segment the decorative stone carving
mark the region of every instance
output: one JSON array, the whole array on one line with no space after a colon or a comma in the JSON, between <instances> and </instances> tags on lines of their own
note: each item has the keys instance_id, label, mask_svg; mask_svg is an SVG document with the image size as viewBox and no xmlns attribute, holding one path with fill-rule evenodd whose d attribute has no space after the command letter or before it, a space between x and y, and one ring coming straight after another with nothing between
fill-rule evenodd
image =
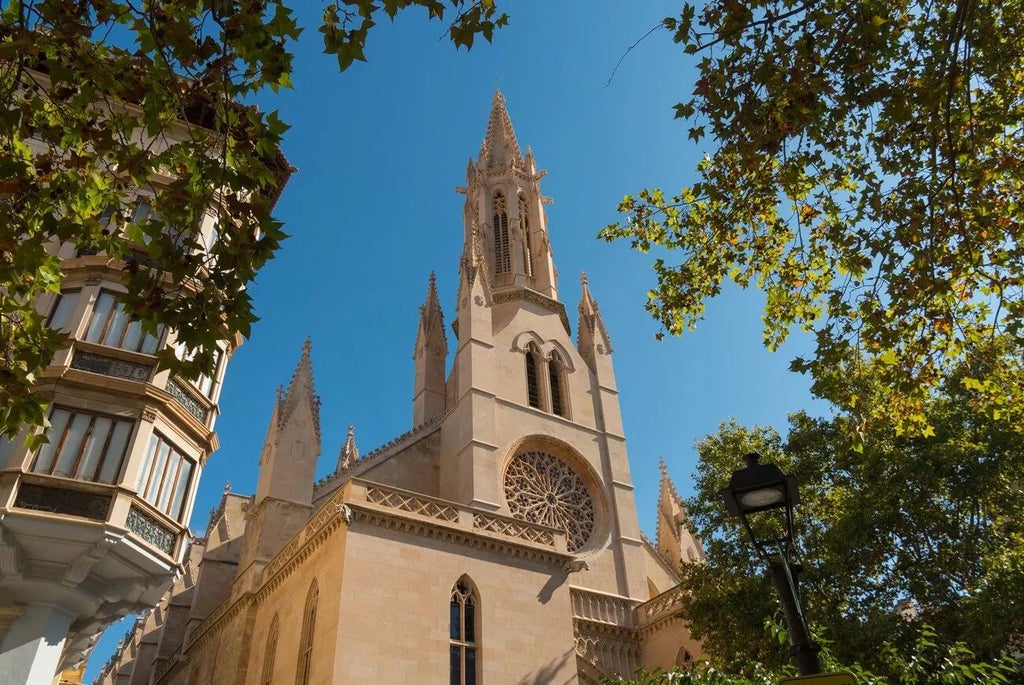
<instances>
[{"instance_id":1,"label":"decorative stone carving","mask_svg":"<svg viewBox=\"0 0 1024 685\"><path fill-rule=\"evenodd\" d=\"M127 529L166 554L171 555L173 552L177 536L170 530L158 522L152 517L133 506L129 511L126 523Z\"/></svg>"},{"instance_id":2,"label":"decorative stone carving","mask_svg":"<svg viewBox=\"0 0 1024 685\"><path fill-rule=\"evenodd\" d=\"M589 570L589 565L584 559L572 559L565 563L564 569L568 575L569 574L586 570Z\"/></svg>"},{"instance_id":3,"label":"decorative stone carving","mask_svg":"<svg viewBox=\"0 0 1024 685\"><path fill-rule=\"evenodd\" d=\"M173 379L168 379L166 386L167 392L190 414L199 421L205 425L208 413L206 409L185 390L178 382Z\"/></svg>"},{"instance_id":4,"label":"decorative stone carving","mask_svg":"<svg viewBox=\"0 0 1024 685\"><path fill-rule=\"evenodd\" d=\"M341 518L345 521L346 525L351 525L353 521L353 513L351 508L346 504L338 504L337 507L337 511Z\"/></svg>"},{"instance_id":5,"label":"decorative stone carving","mask_svg":"<svg viewBox=\"0 0 1024 685\"><path fill-rule=\"evenodd\" d=\"M510 511L514 517L566 531L568 551L575 551L587 543L595 530L595 507L588 491L580 476L565 462L543 451L526 451L518 454L512 459L506 470L504 480L504 492Z\"/></svg>"},{"instance_id":6,"label":"decorative stone carving","mask_svg":"<svg viewBox=\"0 0 1024 685\"><path fill-rule=\"evenodd\" d=\"M82 517L97 520L106 520L112 497L69 489L22 483L18 491L14 505L20 508Z\"/></svg>"},{"instance_id":7,"label":"decorative stone carving","mask_svg":"<svg viewBox=\"0 0 1024 685\"><path fill-rule=\"evenodd\" d=\"M128 380L141 383L147 382L152 374L152 366L112 358L76 350L72 359L71 368Z\"/></svg>"}]
</instances>

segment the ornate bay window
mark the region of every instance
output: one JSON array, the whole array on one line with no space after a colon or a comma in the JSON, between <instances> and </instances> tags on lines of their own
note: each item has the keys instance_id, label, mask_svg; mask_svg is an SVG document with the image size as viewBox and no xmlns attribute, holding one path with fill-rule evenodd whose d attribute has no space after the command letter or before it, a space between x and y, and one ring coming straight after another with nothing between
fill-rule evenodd
<instances>
[{"instance_id":1,"label":"ornate bay window","mask_svg":"<svg viewBox=\"0 0 1024 685\"><path fill-rule=\"evenodd\" d=\"M31 468L31 472L109 484L115 483L120 473L134 425L133 421L56 406L49 417L51 425L47 434L48 442L39 449Z\"/></svg>"},{"instance_id":2,"label":"ornate bay window","mask_svg":"<svg viewBox=\"0 0 1024 685\"><path fill-rule=\"evenodd\" d=\"M194 466L193 462L158 433L154 432L151 437L137 485L138 495L172 519L180 520Z\"/></svg>"},{"instance_id":3,"label":"ornate bay window","mask_svg":"<svg viewBox=\"0 0 1024 685\"><path fill-rule=\"evenodd\" d=\"M108 291L100 290L90 316L87 330L84 337L86 341L147 354L154 354L157 350L162 331L158 331L157 337L142 331L141 321L132 320L114 294Z\"/></svg>"}]
</instances>

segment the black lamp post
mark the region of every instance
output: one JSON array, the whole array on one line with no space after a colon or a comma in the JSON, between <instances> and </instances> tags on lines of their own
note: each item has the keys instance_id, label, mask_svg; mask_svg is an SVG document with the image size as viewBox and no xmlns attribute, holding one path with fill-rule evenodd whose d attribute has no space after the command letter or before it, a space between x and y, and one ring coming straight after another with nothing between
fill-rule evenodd
<instances>
[{"instance_id":1,"label":"black lamp post","mask_svg":"<svg viewBox=\"0 0 1024 685\"><path fill-rule=\"evenodd\" d=\"M760 464L760 454L750 453L745 456L746 468L733 472L728 487L722 491L728 513L732 516L739 517L760 555L768 563L772 581L783 605L789 631L793 641L792 653L795 665L802 676L816 674L821 672L817 654L821 647L812 641L799 597L796 574L799 570L790 562L790 553L793 548L793 507L800 502L795 477L785 475L775 464ZM751 525L748 516L761 512L785 509L785 531L768 538L758 536Z\"/></svg>"}]
</instances>

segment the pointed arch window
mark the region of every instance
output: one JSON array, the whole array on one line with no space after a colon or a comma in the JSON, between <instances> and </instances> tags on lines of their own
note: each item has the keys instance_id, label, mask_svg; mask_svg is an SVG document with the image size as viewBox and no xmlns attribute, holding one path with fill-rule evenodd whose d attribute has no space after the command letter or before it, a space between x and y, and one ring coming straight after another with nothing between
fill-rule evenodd
<instances>
[{"instance_id":1,"label":"pointed arch window","mask_svg":"<svg viewBox=\"0 0 1024 685\"><path fill-rule=\"evenodd\" d=\"M300 635L300 645L298 659L298 665L296 681L296 685L307 685L310 681L311 661L318 597L318 585L316 579L314 579L308 592L303 617L302 631Z\"/></svg>"},{"instance_id":2,"label":"pointed arch window","mask_svg":"<svg viewBox=\"0 0 1024 685\"><path fill-rule=\"evenodd\" d=\"M276 612L271 622L267 640L261 680L260 681L262 685L271 685L273 677L275 659L279 627L279 619Z\"/></svg>"},{"instance_id":3,"label":"pointed arch window","mask_svg":"<svg viewBox=\"0 0 1024 685\"><path fill-rule=\"evenodd\" d=\"M538 380L538 360L539 354L532 344L527 347L525 357L527 389L527 396L529 407L541 408L539 387Z\"/></svg>"},{"instance_id":4,"label":"pointed arch window","mask_svg":"<svg viewBox=\"0 0 1024 685\"><path fill-rule=\"evenodd\" d=\"M567 417L564 381L565 377L564 370L564 365L556 353L552 352L548 361L548 370L551 399L551 412L556 415L563 417Z\"/></svg>"},{"instance_id":5,"label":"pointed arch window","mask_svg":"<svg viewBox=\"0 0 1024 685\"><path fill-rule=\"evenodd\" d=\"M526 275L532 277L533 273L532 260L532 247L528 208L526 200L521 194L518 198L518 204L519 216L524 238L523 246L524 258L524 266Z\"/></svg>"},{"instance_id":6,"label":"pointed arch window","mask_svg":"<svg viewBox=\"0 0 1024 685\"><path fill-rule=\"evenodd\" d=\"M478 615L479 601L473 585L467 578L463 577L456 583L451 592L450 609L450 685L476 685L479 666L478 651Z\"/></svg>"},{"instance_id":7,"label":"pointed arch window","mask_svg":"<svg viewBox=\"0 0 1024 685\"><path fill-rule=\"evenodd\" d=\"M495 273L508 273L511 269L511 259L508 229L508 217L505 196L500 192L495 192L492 203L492 222L494 234Z\"/></svg>"}]
</instances>

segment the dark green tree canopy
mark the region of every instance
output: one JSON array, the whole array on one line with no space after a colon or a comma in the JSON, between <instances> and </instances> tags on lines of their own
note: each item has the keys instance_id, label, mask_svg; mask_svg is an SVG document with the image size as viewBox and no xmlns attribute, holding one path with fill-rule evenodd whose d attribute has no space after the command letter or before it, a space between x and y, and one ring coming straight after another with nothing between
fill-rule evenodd
<instances>
[{"instance_id":1,"label":"dark green tree canopy","mask_svg":"<svg viewBox=\"0 0 1024 685\"><path fill-rule=\"evenodd\" d=\"M287 126L273 113L238 104L261 92L291 87L291 45L301 33L285 0L21 0L4 2L0 14L0 293L0 434L14 435L23 427L44 424L44 401L30 390L64 338L48 328L35 305L41 294L60 291L63 276L55 249L70 245L75 254L106 254L112 268L122 268L125 308L151 334L161 327L172 329L190 353L183 362L170 349L159 352L159 363L187 376L211 371L217 342L247 332L256 318L246 286L278 247L285 234L270 212L291 171L277 147ZM326 3L320 30L326 51L336 55L342 71L360 59L374 23L411 7L423 7L430 19L448 22L448 34L456 46L471 47L477 34L489 40L494 30L508 21L491 0L332 0ZM215 219L218 235L210 245L195 229L206 216ZM137 213L140 196L152 211Z\"/></svg>"},{"instance_id":2,"label":"dark green tree canopy","mask_svg":"<svg viewBox=\"0 0 1024 685\"><path fill-rule=\"evenodd\" d=\"M1009 421L995 421L975 411L957 374L923 407L934 436L909 436L883 424L869 429L861 452L855 451L857 422L844 412L828 419L792 414L787 437L770 428L746 428L730 422L697 444L699 459L695 496L686 502L688 512L706 546L707 564L684 566L683 585L689 591L685 606L694 633L718 664L727 664L738 657L772 666L788 662L788 652L764 633L763 622L779 615L777 601L739 521L727 517L720 492L746 452L757 451L798 480L801 498L797 513L797 545L804 568L801 581L807 615L841 663L857 664L899 683L887 653L909 649L925 622L934 630L933 642L948 647L959 642L983 660L997 660L1024 619L1018 596L1024 589L1024 530L1019 515L1024 506L1019 474L1024 473L1024 439ZM875 374L853 380L864 394L883 392L887 367L878 362Z\"/></svg>"},{"instance_id":3,"label":"dark green tree canopy","mask_svg":"<svg viewBox=\"0 0 1024 685\"><path fill-rule=\"evenodd\" d=\"M774 351L794 329L812 333L818 346L814 359L795 359L793 368L829 385L834 370L853 348L857 358L875 359L888 366L885 401L868 412L857 407L855 396L846 406L867 420L885 420L913 433L928 430L922 409L927 397L960 362L973 363L989 340L1000 337L1017 350L986 375L969 374L963 379L984 397L989 416L1009 415L1021 426L1024 384L1018 361L1023 344L1024 192L1024 4L978 0L715 0L700 7L689 4L663 23L686 52L696 56L699 75L691 98L676 106L676 115L690 122L689 137L709 150L697 167L699 181L671 195L653 188L625 198L619 207L625 218L602 231L604 239L627 239L637 250L657 250L656 283L646 306L670 334L692 328L727 280L765 291L764 343Z\"/></svg>"}]
</instances>

